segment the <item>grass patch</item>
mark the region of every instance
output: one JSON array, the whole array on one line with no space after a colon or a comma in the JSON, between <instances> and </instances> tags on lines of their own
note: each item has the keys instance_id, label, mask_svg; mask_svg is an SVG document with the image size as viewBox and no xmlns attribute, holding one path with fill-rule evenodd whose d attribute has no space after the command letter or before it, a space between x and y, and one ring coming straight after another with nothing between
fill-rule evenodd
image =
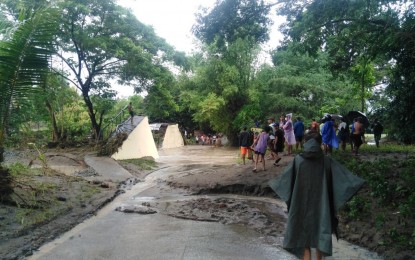
<instances>
[{"instance_id":1,"label":"grass patch","mask_svg":"<svg viewBox=\"0 0 415 260\"><path fill-rule=\"evenodd\" d=\"M68 210L69 209L65 208L49 207L51 208L46 208L42 210L38 210L25 208L17 208L15 213L16 215L16 219L21 226L21 228L24 228L29 227L35 225L42 224L60 215Z\"/></svg>"},{"instance_id":2,"label":"grass patch","mask_svg":"<svg viewBox=\"0 0 415 260\"><path fill-rule=\"evenodd\" d=\"M101 192L101 189L99 187L93 186L82 186L82 192L81 196L84 200L85 198L89 199L93 197L93 195L97 194Z\"/></svg>"},{"instance_id":3,"label":"grass patch","mask_svg":"<svg viewBox=\"0 0 415 260\"><path fill-rule=\"evenodd\" d=\"M403 146L389 144L379 148L364 146L361 150L361 156L357 157L340 152L333 155L337 159L351 171L364 179L366 183L356 196L347 203L340 213L341 218L344 220L344 226L354 226L356 230L360 230L363 225L369 225L364 235L370 236L374 241L377 237L382 239L376 244L380 247L369 248L373 250L382 251L387 251L389 255L385 255L388 257L405 250L415 250L415 155L413 146ZM371 152L382 150L382 153L377 153Z\"/></svg>"},{"instance_id":4,"label":"grass patch","mask_svg":"<svg viewBox=\"0 0 415 260\"><path fill-rule=\"evenodd\" d=\"M148 158L148 157L146 158L130 159L124 160L120 160L123 162L130 163L135 165L140 168L138 169L145 170L152 170L156 168L157 166L157 165L153 158Z\"/></svg>"},{"instance_id":5,"label":"grass patch","mask_svg":"<svg viewBox=\"0 0 415 260\"><path fill-rule=\"evenodd\" d=\"M376 145L367 145L367 144L360 146L362 147L358 150L361 152L373 152L392 153L405 153L414 155L415 153L415 146L413 145L403 145L388 143L382 143L381 142L380 147L376 147ZM349 148L350 150L350 146L348 146Z\"/></svg>"}]
</instances>

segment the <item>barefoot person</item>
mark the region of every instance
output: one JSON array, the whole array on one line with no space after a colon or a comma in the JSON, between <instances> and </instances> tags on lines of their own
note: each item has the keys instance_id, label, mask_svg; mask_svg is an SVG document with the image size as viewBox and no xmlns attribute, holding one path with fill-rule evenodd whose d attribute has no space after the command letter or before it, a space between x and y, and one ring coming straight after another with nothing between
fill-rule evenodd
<instances>
[{"instance_id":1,"label":"barefoot person","mask_svg":"<svg viewBox=\"0 0 415 260\"><path fill-rule=\"evenodd\" d=\"M253 170L253 172L257 172L257 166L260 159L261 158L262 163L263 167L263 171L265 171L265 155L267 148L267 144L269 137L269 133L271 130L270 126L266 126L257 139L253 145L255 147L254 151L256 155L255 162L255 166Z\"/></svg>"},{"instance_id":2,"label":"barefoot person","mask_svg":"<svg viewBox=\"0 0 415 260\"><path fill-rule=\"evenodd\" d=\"M299 258L306 259L311 259L311 248L316 248L316 259L319 260L324 256L332 256L332 233L337 234L337 228L338 222L336 216L339 210L362 186L364 182L362 179L354 175L339 163L330 157L324 155L321 146L321 136L315 132L306 135L303 153L296 156L292 162L279 177L270 181L269 185L287 205L288 216L286 229L284 237L283 248L294 254Z\"/></svg>"}]
</instances>

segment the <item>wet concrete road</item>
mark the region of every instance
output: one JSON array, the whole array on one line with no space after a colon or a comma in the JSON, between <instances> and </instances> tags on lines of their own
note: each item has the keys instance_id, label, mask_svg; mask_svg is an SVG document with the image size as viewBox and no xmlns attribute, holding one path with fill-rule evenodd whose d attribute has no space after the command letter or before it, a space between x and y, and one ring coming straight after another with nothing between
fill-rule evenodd
<instances>
[{"instance_id":1,"label":"wet concrete road","mask_svg":"<svg viewBox=\"0 0 415 260\"><path fill-rule=\"evenodd\" d=\"M162 201L184 199L182 194L164 196L162 195L155 198L143 197L146 191L156 189L158 183L177 173L174 169L188 164L203 165L215 163L220 164L236 164L237 150L224 148L213 151L211 147L190 146L179 149L172 149L161 151L159 161L161 168L146 177L145 181L137 184L105 207L95 216L74 228L57 239L45 245L29 259L173 259L296 259L275 244L268 243L259 233L246 227L238 225L225 225L213 222L205 222L179 219L158 213L150 215L128 214L114 210L121 206L140 206L143 201L157 200ZM334 257L325 259L378 259L375 255L355 246L342 242L334 245ZM115 161L112 170L117 167ZM180 174L186 174L182 170Z\"/></svg>"}]
</instances>

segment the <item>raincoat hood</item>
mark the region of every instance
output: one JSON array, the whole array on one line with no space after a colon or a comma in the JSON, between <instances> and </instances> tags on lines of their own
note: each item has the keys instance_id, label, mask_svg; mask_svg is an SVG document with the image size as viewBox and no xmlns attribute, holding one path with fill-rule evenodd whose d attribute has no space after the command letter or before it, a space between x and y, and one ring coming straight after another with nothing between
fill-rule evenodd
<instances>
[{"instance_id":1,"label":"raincoat hood","mask_svg":"<svg viewBox=\"0 0 415 260\"><path fill-rule=\"evenodd\" d=\"M338 222L337 215L340 208L362 187L364 180L354 175L347 169L334 159L323 154L320 144L315 139L311 139L304 144L304 151L302 154L295 156L293 161L286 167L283 173L270 181L269 185L287 205L287 223L284 237L283 248L294 254L301 259L303 256L304 248L308 247L317 248L326 256L332 255L332 233L337 235L338 227Z\"/></svg>"},{"instance_id":2,"label":"raincoat hood","mask_svg":"<svg viewBox=\"0 0 415 260\"><path fill-rule=\"evenodd\" d=\"M314 139L311 139L305 143L303 152L299 155L302 155L300 156L306 159L314 159L319 158L323 156L323 152L319 143L319 142Z\"/></svg>"}]
</instances>

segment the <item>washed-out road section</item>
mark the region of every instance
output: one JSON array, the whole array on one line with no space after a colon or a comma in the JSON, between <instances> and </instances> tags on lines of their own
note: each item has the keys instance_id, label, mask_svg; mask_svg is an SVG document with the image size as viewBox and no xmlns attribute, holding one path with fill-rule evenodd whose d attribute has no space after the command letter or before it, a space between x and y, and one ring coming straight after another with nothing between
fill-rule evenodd
<instances>
[{"instance_id":1,"label":"washed-out road section","mask_svg":"<svg viewBox=\"0 0 415 260\"><path fill-rule=\"evenodd\" d=\"M291 255L281 248L282 238L276 238L271 242L260 233L245 225L231 224L224 224L213 221L198 221L179 218L165 214L156 207L154 214L146 214L126 213L119 209L137 209L158 204L168 208L168 205L197 198L214 198L218 195L189 195L178 189L166 189L165 181L208 170L213 165L237 167L237 150L226 148L215 148L204 146L188 146L181 148L164 150L160 151L159 168L145 177L144 182L139 182L102 209L93 217L80 224L59 238L44 245L28 259L187 259L296 259ZM117 162L107 158L88 156L85 161L99 173L102 178L126 178L131 177ZM343 241L338 242L334 240L334 256L326 259L380 259L377 255ZM263 203L273 203L283 209L283 202L276 199L263 198ZM238 200L262 200L258 197L236 196ZM235 196L226 194L221 197L235 198Z\"/></svg>"}]
</instances>

